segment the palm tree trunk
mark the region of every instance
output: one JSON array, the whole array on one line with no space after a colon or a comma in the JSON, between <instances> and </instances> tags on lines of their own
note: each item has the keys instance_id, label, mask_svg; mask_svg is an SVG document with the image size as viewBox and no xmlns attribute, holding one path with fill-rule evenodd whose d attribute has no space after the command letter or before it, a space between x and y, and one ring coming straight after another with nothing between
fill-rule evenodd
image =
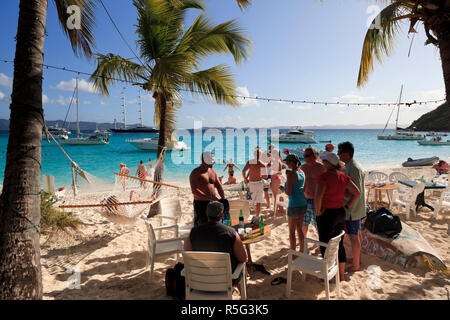
<instances>
[{"instance_id":1,"label":"palm tree trunk","mask_svg":"<svg viewBox=\"0 0 450 320\"><path fill-rule=\"evenodd\" d=\"M42 71L47 5L47 0L20 0L14 71L13 89L11 97L9 142L8 141L3 189L0 199L0 299L42 299L42 281L40 261L40 247L39 243L41 154L42 130L43 125L42 90Z\"/></svg>"},{"instance_id":2,"label":"palm tree trunk","mask_svg":"<svg viewBox=\"0 0 450 320\"><path fill-rule=\"evenodd\" d=\"M166 146L167 140L166 119L167 103L167 99L163 93L159 93L158 96L160 109L159 130L159 137L158 144L157 157L159 158L163 148L164 147Z\"/></svg>"},{"instance_id":3,"label":"palm tree trunk","mask_svg":"<svg viewBox=\"0 0 450 320\"><path fill-rule=\"evenodd\" d=\"M445 83L446 99L447 103L450 103L450 33L446 32L445 34L438 38L438 43L443 71L444 85Z\"/></svg>"}]
</instances>

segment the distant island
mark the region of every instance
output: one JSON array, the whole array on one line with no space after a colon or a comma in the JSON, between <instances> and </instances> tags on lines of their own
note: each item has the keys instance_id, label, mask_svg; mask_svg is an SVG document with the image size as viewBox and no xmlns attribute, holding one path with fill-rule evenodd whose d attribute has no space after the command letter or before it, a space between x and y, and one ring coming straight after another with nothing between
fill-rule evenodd
<instances>
[{"instance_id":1,"label":"distant island","mask_svg":"<svg viewBox=\"0 0 450 320\"><path fill-rule=\"evenodd\" d=\"M423 115L418 119L412 123L409 129L414 129L414 127L416 131L429 131L446 132L450 132L450 105L447 103L445 103L433 110Z\"/></svg>"}]
</instances>

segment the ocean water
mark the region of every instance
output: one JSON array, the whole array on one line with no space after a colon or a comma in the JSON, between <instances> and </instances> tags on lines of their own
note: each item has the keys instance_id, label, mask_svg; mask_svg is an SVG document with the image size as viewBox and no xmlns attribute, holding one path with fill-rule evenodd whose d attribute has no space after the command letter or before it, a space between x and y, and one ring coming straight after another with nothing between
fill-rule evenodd
<instances>
[{"instance_id":1,"label":"ocean water","mask_svg":"<svg viewBox=\"0 0 450 320\"><path fill-rule=\"evenodd\" d=\"M253 149L258 145L267 151L266 129L247 131L246 137L241 135L237 138L227 134L226 129L195 132L191 130L178 131L180 140L184 141L192 149L180 152L167 152L165 164L164 180L168 182L179 182L184 185L188 183L189 174L199 163L201 151L214 151L216 159L215 169L220 175L227 175L223 170L228 159L232 158L241 170L248 159L253 157ZM449 161L450 157L450 146L421 146L415 141L389 141L377 140L377 136L381 130L315 130L316 140L330 140L336 145L341 142L350 141L355 145L355 158L360 162L364 169L370 170L386 167L401 167L401 163L410 157L414 159L436 156ZM150 158L154 161L156 157L156 151L145 151L137 149L126 140L137 139L154 136L154 134L111 134L109 145L101 146L63 146L67 153L81 168L90 174L109 183L113 183L115 179L114 172L119 172L119 163L124 162L130 169L133 175L141 159L147 164ZM70 162L55 144L43 141L42 152L42 174L55 176L55 187L69 186L71 182L71 169ZM8 133L1 133L0 138L0 178L3 183ZM304 147L308 145L280 143L277 147L281 150L285 147ZM314 146L319 150L324 150L326 143L319 143ZM240 171L235 171L239 181Z\"/></svg>"}]
</instances>

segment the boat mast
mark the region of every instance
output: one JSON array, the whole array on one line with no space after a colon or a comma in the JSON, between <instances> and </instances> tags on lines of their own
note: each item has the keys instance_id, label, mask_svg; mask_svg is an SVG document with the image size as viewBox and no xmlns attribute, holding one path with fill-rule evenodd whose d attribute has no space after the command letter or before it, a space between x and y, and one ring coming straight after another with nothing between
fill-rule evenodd
<instances>
[{"instance_id":1,"label":"boat mast","mask_svg":"<svg viewBox=\"0 0 450 320\"><path fill-rule=\"evenodd\" d=\"M124 128L125 130L127 126L126 119L126 100L124 91L122 91L123 96L122 98L123 102L122 106L123 108L123 112L122 112L124 116Z\"/></svg>"},{"instance_id":2,"label":"boat mast","mask_svg":"<svg viewBox=\"0 0 450 320\"><path fill-rule=\"evenodd\" d=\"M396 123L396 127L395 129L397 133L398 124L399 112L400 106L402 95L403 87L403 83L401 86L400 96L399 97L398 107L397 114Z\"/></svg>"},{"instance_id":3,"label":"boat mast","mask_svg":"<svg viewBox=\"0 0 450 320\"><path fill-rule=\"evenodd\" d=\"M142 101L141 90L139 90L140 107L140 127L142 128L144 127L143 122L143 108Z\"/></svg>"},{"instance_id":4,"label":"boat mast","mask_svg":"<svg viewBox=\"0 0 450 320\"><path fill-rule=\"evenodd\" d=\"M76 116L77 114L76 119L77 139L78 138L80 137L79 117L79 103L78 86L78 78L76 78L76 111L77 109Z\"/></svg>"}]
</instances>

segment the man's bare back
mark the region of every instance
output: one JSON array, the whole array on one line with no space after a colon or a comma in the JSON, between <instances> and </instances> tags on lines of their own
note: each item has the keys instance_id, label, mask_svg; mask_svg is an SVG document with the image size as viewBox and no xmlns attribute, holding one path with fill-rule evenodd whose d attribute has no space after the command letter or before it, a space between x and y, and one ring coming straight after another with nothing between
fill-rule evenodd
<instances>
[{"instance_id":1,"label":"man's bare back","mask_svg":"<svg viewBox=\"0 0 450 320\"><path fill-rule=\"evenodd\" d=\"M195 200L202 201L215 201L219 200L215 192L217 186L219 193L223 192L222 186L218 180L217 174L215 170L211 168L206 168L198 167L191 172L190 179L190 183L192 192Z\"/></svg>"}]
</instances>

